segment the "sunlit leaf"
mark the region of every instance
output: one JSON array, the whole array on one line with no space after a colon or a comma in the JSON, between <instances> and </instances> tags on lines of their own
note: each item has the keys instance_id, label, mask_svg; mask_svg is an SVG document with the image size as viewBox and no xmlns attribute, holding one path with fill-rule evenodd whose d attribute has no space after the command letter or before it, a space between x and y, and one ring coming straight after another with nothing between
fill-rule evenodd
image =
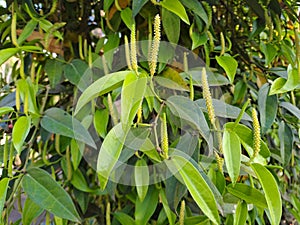
<instances>
[{"instance_id":1,"label":"sunlit leaf","mask_svg":"<svg viewBox=\"0 0 300 225\"><path fill-rule=\"evenodd\" d=\"M37 204L29 198L26 198L23 209L22 214L23 212L22 220L22 224L25 225L31 225L34 219L40 215L43 211L43 208L42 208Z\"/></svg>"},{"instance_id":2,"label":"sunlit leaf","mask_svg":"<svg viewBox=\"0 0 300 225\"><path fill-rule=\"evenodd\" d=\"M1 178L0 185L0 222L2 222L2 216L1 216L2 214L4 205L6 200L6 196L8 188L8 184L10 179L8 178L3 178L2 180Z\"/></svg>"},{"instance_id":3,"label":"sunlit leaf","mask_svg":"<svg viewBox=\"0 0 300 225\"><path fill-rule=\"evenodd\" d=\"M186 13L186 11L184 7L180 2L179 0L164 0L160 2L160 3L163 7L179 16L183 22L184 20L184 22L189 25L190 24L189 19Z\"/></svg>"},{"instance_id":4,"label":"sunlit leaf","mask_svg":"<svg viewBox=\"0 0 300 225\"><path fill-rule=\"evenodd\" d=\"M225 71L231 83L233 83L236 72L238 65L238 63L232 56L228 55L225 55L221 56L216 56L216 59L218 63Z\"/></svg>"},{"instance_id":5,"label":"sunlit leaf","mask_svg":"<svg viewBox=\"0 0 300 225\"><path fill-rule=\"evenodd\" d=\"M141 158L142 159L137 160L137 161L134 168L135 168L135 173L134 171L135 179L135 183L138 195L140 200L143 201L147 193L149 184L149 173L148 166L145 160Z\"/></svg>"},{"instance_id":6,"label":"sunlit leaf","mask_svg":"<svg viewBox=\"0 0 300 225\"><path fill-rule=\"evenodd\" d=\"M237 205L237 206L234 217L234 225L242 225L246 224L246 222L248 214L247 203L243 202L245 201L240 201Z\"/></svg>"},{"instance_id":7,"label":"sunlit leaf","mask_svg":"<svg viewBox=\"0 0 300 225\"><path fill-rule=\"evenodd\" d=\"M30 130L31 122L31 118L28 116L22 116L18 118L13 128L12 136L12 140L15 148L19 154L21 153L23 145L28 134Z\"/></svg>"}]
</instances>

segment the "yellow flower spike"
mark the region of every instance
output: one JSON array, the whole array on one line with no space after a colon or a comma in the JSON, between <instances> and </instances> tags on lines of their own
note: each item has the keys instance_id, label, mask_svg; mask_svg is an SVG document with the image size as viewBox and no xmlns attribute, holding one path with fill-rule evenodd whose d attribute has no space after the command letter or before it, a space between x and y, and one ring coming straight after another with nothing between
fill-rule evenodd
<instances>
[{"instance_id":1,"label":"yellow flower spike","mask_svg":"<svg viewBox=\"0 0 300 225\"><path fill-rule=\"evenodd\" d=\"M221 31L220 35L221 43L221 49L220 56L224 55L225 51L225 39L223 34Z\"/></svg>"},{"instance_id":2,"label":"yellow flower spike","mask_svg":"<svg viewBox=\"0 0 300 225\"><path fill-rule=\"evenodd\" d=\"M163 113L162 123L161 128L162 142L161 147L162 145L163 156L166 160L167 159L169 158L168 153L168 133L167 128L166 113Z\"/></svg>"},{"instance_id":3,"label":"yellow flower spike","mask_svg":"<svg viewBox=\"0 0 300 225\"><path fill-rule=\"evenodd\" d=\"M137 65L137 58L136 41L136 37L135 24L132 25L131 34L131 65L133 70L137 73L138 66Z\"/></svg>"},{"instance_id":4,"label":"yellow flower spike","mask_svg":"<svg viewBox=\"0 0 300 225\"><path fill-rule=\"evenodd\" d=\"M207 81L207 76L205 68L203 68L202 73L202 80L203 96L205 100L208 113L209 118L211 122L215 129L215 114L213 106L211 94L209 88L208 79Z\"/></svg>"},{"instance_id":5,"label":"yellow flower spike","mask_svg":"<svg viewBox=\"0 0 300 225\"><path fill-rule=\"evenodd\" d=\"M29 102L29 98L28 94L29 96L28 92L25 92L24 97L24 109L23 109L25 114L28 115Z\"/></svg>"},{"instance_id":6,"label":"yellow flower spike","mask_svg":"<svg viewBox=\"0 0 300 225\"><path fill-rule=\"evenodd\" d=\"M185 210L185 201L183 200L182 199L180 208L179 221L179 225L184 225Z\"/></svg>"},{"instance_id":7,"label":"yellow flower spike","mask_svg":"<svg viewBox=\"0 0 300 225\"><path fill-rule=\"evenodd\" d=\"M132 70L131 62L130 57L130 51L128 41L128 39L126 35L124 36L125 54L126 62L129 69Z\"/></svg>"},{"instance_id":8,"label":"yellow flower spike","mask_svg":"<svg viewBox=\"0 0 300 225\"><path fill-rule=\"evenodd\" d=\"M149 68L150 66L150 73L151 77L153 77L155 73L157 65L157 60L159 48L161 36L160 28L160 24L161 22L159 14L158 13L155 17L154 22L154 38L152 43L152 47L150 57Z\"/></svg>"},{"instance_id":9,"label":"yellow flower spike","mask_svg":"<svg viewBox=\"0 0 300 225\"><path fill-rule=\"evenodd\" d=\"M18 84L16 87L15 97L16 99L16 107L17 111L20 111L20 103L21 105L20 100L20 90Z\"/></svg>"},{"instance_id":10,"label":"yellow flower spike","mask_svg":"<svg viewBox=\"0 0 300 225\"><path fill-rule=\"evenodd\" d=\"M252 112L253 128L253 154L252 158L254 159L258 154L260 150L261 141L260 132L260 125L258 119L256 110L253 107Z\"/></svg>"},{"instance_id":11,"label":"yellow flower spike","mask_svg":"<svg viewBox=\"0 0 300 225\"><path fill-rule=\"evenodd\" d=\"M218 170L222 173L223 173L223 169L224 159L222 157L221 158L217 152L215 152L216 162L217 162Z\"/></svg>"},{"instance_id":12,"label":"yellow flower spike","mask_svg":"<svg viewBox=\"0 0 300 225\"><path fill-rule=\"evenodd\" d=\"M113 123L113 125L114 125L118 124L118 120L114 107L112 99L111 94L108 94L107 98L109 110Z\"/></svg>"}]
</instances>

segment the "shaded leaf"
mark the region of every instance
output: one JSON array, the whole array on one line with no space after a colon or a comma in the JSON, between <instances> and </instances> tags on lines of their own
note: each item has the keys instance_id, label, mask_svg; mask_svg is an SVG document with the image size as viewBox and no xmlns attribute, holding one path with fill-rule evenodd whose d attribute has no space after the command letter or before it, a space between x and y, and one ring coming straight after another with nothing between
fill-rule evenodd
<instances>
[{"instance_id":1,"label":"shaded leaf","mask_svg":"<svg viewBox=\"0 0 300 225\"><path fill-rule=\"evenodd\" d=\"M300 109L298 108L294 105L288 102L280 102L280 104L279 105L287 110L292 114L298 118L300 121Z\"/></svg>"},{"instance_id":2,"label":"shaded leaf","mask_svg":"<svg viewBox=\"0 0 300 225\"><path fill-rule=\"evenodd\" d=\"M176 15L168 10L164 8L162 8L162 24L165 32L169 41L173 43L177 44L179 39L180 33L180 18Z\"/></svg>"},{"instance_id":3,"label":"shaded leaf","mask_svg":"<svg viewBox=\"0 0 300 225\"><path fill-rule=\"evenodd\" d=\"M123 225L135 224L135 222L133 218L126 214L122 212L116 212L113 214L116 219Z\"/></svg>"},{"instance_id":4,"label":"shaded leaf","mask_svg":"<svg viewBox=\"0 0 300 225\"><path fill-rule=\"evenodd\" d=\"M61 80L63 71L63 67L64 63L56 59L48 59L46 62L45 66L45 70L48 76L50 83L51 87L54 88Z\"/></svg>"},{"instance_id":5,"label":"shaded leaf","mask_svg":"<svg viewBox=\"0 0 300 225\"><path fill-rule=\"evenodd\" d=\"M100 110L96 110L94 116L94 126L96 130L100 137L105 138L105 137L107 133L107 127L109 120L109 110L107 109L98 109Z\"/></svg>"},{"instance_id":6,"label":"shaded leaf","mask_svg":"<svg viewBox=\"0 0 300 225\"><path fill-rule=\"evenodd\" d=\"M132 28L132 25L134 22L131 9L127 7L128 8L123 9L121 12L121 17L123 21L129 30L130 29Z\"/></svg>"},{"instance_id":7,"label":"shaded leaf","mask_svg":"<svg viewBox=\"0 0 300 225\"><path fill-rule=\"evenodd\" d=\"M23 116L19 117L14 125L12 133L12 141L14 145L15 148L19 154L21 153L24 142L30 130L31 122L31 118L27 116Z\"/></svg>"},{"instance_id":8,"label":"shaded leaf","mask_svg":"<svg viewBox=\"0 0 300 225\"><path fill-rule=\"evenodd\" d=\"M80 222L80 217L73 203L71 198L65 190L55 181L53 179L47 172L38 168L30 168L24 176L22 180L22 185L25 192L29 197L33 201L42 208L48 211L56 216L76 222Z\"/></svg>"},{"instance_id":9,"label":"shaded leaf","mask_svg":"<svg viewBox=\"0 0 300 225\"><path fill-rule=\"evenodd\" d=\"M71 83L75 85L82 91L84 91L89 85L89 79L86 79L87 73L89 68L87 64L87 63L82 60L78 59L74 59L69 63L64 66L64 75Z\"/></svg>"},{"instance_id":10,"label":"shaded leaf","mask_svg":"<svg viewBox=\"0 0 300 225\"><path fill-rule=\"evenodd\" d=\"M279 125L278 134L278 135L280 142L280 152L283 165L286 166L289 164L292 155L293 145L293 132L289 125L287 124L283 121L281 121Z\"/></svg>"},{"instance_id":11,"label":"shaded leaf","mask_svg":"<svg viewBox=\"0 0 300 225\"><path fill-rule=\"evenodd\" d=\"M160 193L160 196L163 206L165 212L169 222L169 225L174 225L175 223L176 215L174 214L170 208L167 200L166 193L165 189L161 189L159 193Z\"/></svg>"},{"instance_id":12,"label":"shaded leaf","mask_svg":"<svg viewBox=\"0 0 300 225\"><path fill-rule=\"evenodd\" d=\"M269 43L266 44L263 42L260 43L260 48L263 53L265 56L265 65L269 65L273 60L277 54L277 51L273 44Z\"/></svg>"},{"instance_id":13,"label":"shaded leaf","mask_svg":"<svg viewBox=\"0 0 300 225\"><path fill-rule=\"evenodd\" d=\"M132 3L132 16L134 17L138 14L141 9L148 1L149 0L133 0Z\"/></svg>"},{"instance_id":14,"label":"shaded leaf","mask_svg":"<svg viewBox=\"0 0 300 225\"><path fill-rule=\"evenodd\" d=\"M206 12L203 7L201 3L202 2L200 2L196 0L180 0L185 6L191 10L197 15L207 24L208 22L208 18Z\"/></svg>"},{"instance_id":15,"label":"shaded leaf","mask_svg":"<svg viewBox=\"0 0 300 225\"><path fill-rule=\"evenodd\" d=\"M149 184L149 172L147 162L142 158L138 160L137 161L134 168L135 183L137 190L138 196L141 202L142 201L143 201L147 193Z\"/></svg>"}]
</instances>

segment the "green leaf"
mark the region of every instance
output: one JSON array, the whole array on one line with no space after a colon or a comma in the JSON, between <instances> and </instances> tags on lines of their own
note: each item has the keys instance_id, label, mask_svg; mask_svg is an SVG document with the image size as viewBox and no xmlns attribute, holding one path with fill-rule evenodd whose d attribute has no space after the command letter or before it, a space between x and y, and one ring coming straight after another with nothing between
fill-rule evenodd
<instances>
[{"instance_id":1,"label":"green leaf","mask_svg":"<svg viewBox=\"0 0 300 225\"><path fill-rule=\"evenodd\" d=\"M269 91L270 87L268 83L265 83L260 89L258 93L258 107L260 115L260 119L261 129L263 134L271 127L276 117L278 106L278 100L277 95L275 95L269 96Z\"/></svg>"},{"instance_id":2,"label":"green leaf","mask_svg":"<svg viewBox=\"0 0 300 225\"><path fill-rule=\"evenodd\" d=\"M282 205L281 196L275 179L271 173L270 171L269 171L263 166L257 163L253 163L251 166L252 168L256 174L262 186L266 199L269 211L270 217L270 221L272 225L280 224L282 213Z\"/></svg>"},{"instance_id":3,"label":"green leaf","mask_svg":"<svg viewBox=\"0 0 300 225\"><path fill-rule=\"evenodd\" d=\"M146 225L149 220L154 212L157 206L158 200L158 190L151 186L149 189L147 194L144 200L142 201L137 197L135 205L135 224L138 225Z\"/></svg>"},{"instance_id":4,"label":"green leaf","mask_svg":"<svg viewBox=\"0 0 300 225\"><path fill-rule=\"evenodd\" d=\"M6 196L8 188L9 178L3 178L2 180L1 178L0 185L0 222L2 222L2 214L4 205L6 200Z\"/></svg>"},{"instance_id":5,"label":"green leaf","mask_svg":"<svg viewBox=\"0 0 300 225\"><path fill-rule=\"evenodd\" d=\"M5 62L11 57L15 55L16 55L19 50L18 48L8 48L0 50L0 56L1 54L0 61L0 66Z\"/></svg>"},{"instance_id":6,"label":"green leaf","mask_svg":"<svg viewBox=\"0 0 300 225\"><path fill-rule=\"evenodd\" d=\"M3 115L11 112L14 111L14 108L7 106L3 106L5 107L1 107L0 110L0 116L2 116Z\"/></svg>"},{"instance_id":7,"label":"green leaf","mask_svg":"<svg viewBox=\"0 0 300 225\"><path fill-rule=\"evenodd\" d=\"M216 59L218 63L225 71L231 83L233 83L236 72L238 65L237 61L231 56L229 55L225 55L221 56L216 56Z\"/></svg>"},{"instance_id":8,"label":"green leaf","mask_svg":"<svg viewBox=\"0 0 300 225\"><path fill-rule=\"evenodd\" d=\"M109 110L107 109L98 109L100 110L96 110L94 116L94 126L96 130L100 137L105 138L105 137L107 133L107 127L109 120Z\"/></svg>"},{"instance_id":9,"label":"green leaf","mask_svg":"<svg viewBox=\"0 0 300 225\"><path fill-rule=\"evenodd\" d=\"M85 79L85 76L89 68L86 62L79 59L74 59L69 63L64 66L64 75L70 82L71 83L75 85L82 91L83 91L89 86L88 79Z\"/></svg>"},{"instance_id":10,"label":"green leaf","mask_svg":"<svg viewBox=\"0 0 300 225\"><path fill-rule=\"evenodd\" d=\"M270 95L281 93L283 93L281 89L282 89L282 88L285 84L286 83L286 79L285 79L281 77L277 77L279 78L275 79L271 86L269 94Z\"/></svg>"},{"instance_id":11,"label":"green leaf","mask_svg":"<svg viewBox=\"0 0 300 225\"><path fill-rule=\"evenodd\" d=\"M300 109L296 106L290 103L291 102L287 102L283 101L285 102L280 102L280 104L279 105L287 110L292 114L298 118L300 121Z\"/></svg>"},{"instance_id":12,"label":"green leaf","mask_svg":"<svg viewBox=\"0 0 300 225\"><path fill-rule=\"evenodd\" d=\"M192 42L192 50L196 49L198 47L203 45L207 42L208 38L207 34L205 33L199 34L201 33L196 32L192 32L191 36Z\"/></svg>"},{"instance_id":13,"label":"green leaf","mask_svg":"<svg viewBox=\"0 0 300 225\"><path fill-rule=\"evenodd\" d=\"M73 117L63 110L58 108L53 107L45 111L45 113L41 121L41 126L46 130L51 133L58 134L68 137L73 138L90 146L94 148L96 148L95 142L89 133L78 120Z\"/></svg>"},{"instance_id":14,"label":"green leaf","mask_svg":"<svg viewBox=\"0 0 300 225\"><path fill-rule=\"evenodd\" d=\"M132 12L130 8L129 7L125 8L125 9L121 11L121 17L123 21L127 27L127 28L131 30L132 26L132 25L134 22L132 15Z\"/></svg>"},{"instance_id":15,"label":"green leaf","mask_svg":"<svg viewBox=\"0 0 300 225\"><path fill-rule=\"evenodd\" d=\"M220 220L217 206L215 198L210 188L197 169L193 165L193 164L183 157L178 155L171 155L170 159L165 161L167 165L170 170L174 174L178 172L183 180L183 181L190 193L196 203L203 212L212 222L216 224L220 224Z\"/></svg>"},{"instance_id":16,"label":"green leaf","mask_svg":"<svg viewBox=\"0 0 300 225\"><path fill-rule=\"evenodd\" d=\"M58 60L54 59L48 59L47 61L46 59L45 70L48 76L50 83L51 87L54 88L61 80L63 71L63 67L64 63Z\"/></svg>"},{"instance_id":17,"label":"green leaf","mask_svg":"<svg viewBox=\"0 0 300 225\"><path fill-rule=\"evenodd\" d=\"M122 212L116 212L113 214L116 219L123 225L127 225L131 224L134 225L135 223L134 219L127 214L126 214Z\"/></svg>"},{"instance_id":18,"label":"green leaf","mask_svg":"<svg viewBox=\"0 0 300 225\"><path fill-rule=\"evenodd\" d=\"M189 25L190 24L189 19L186 13L186 11L184 7L180 2L179 0L162 0L164 1L160 2L161 5L168 10L179 16L183 22L184 20L184 22Z\"/></svg>"},{"instance_id":19,"label":"green leaf","mask_svg":"<svg viewBox=\"0 0 300 225\"><path fill-rule=\"evenodd\" d=\"M32 19L28 22L27 23L22 32L17 40L18 45L21 45L32 33L36 27L38 23L38 21Z\"/></svg>"},{"instance_id":20,"label":"green leaf","mask_svg":"<svg viewBox=\"0 0 300 225\"><path fill-rule=\"evenodd\" d=\"M273 45L274 44L268 43L266 44L263 42L260 43L260 48L263 53L265 56L265 65L269 65L273 60L277 54L277 50L276 49Z\"/></svg>"},{"instance_id":21,"label":"green leaf","mask_svg":"<svg viewBox=\"0 0 300 225\"><path fill-rule=\"evenodd\" d=\"M134 17L138 14L141 9L148 1L149 0L133 0L132 3L132 16Z\"/></svg>"},{"instance_id":22,"label":"green leaf","mask_svg":"<svg viewBox=\"0 0 300 225\"><path fill-rule=\"evenodd\" d=\"M135 117L139 107L140 107L145 94L147 83L147 78L145 77L137 77L135 73L129 73L126 77L123 84L122 88L121 99L121 121L122 125L126 127L131 125Z\"/></svg>"},{"instance_id":23,"label":"green leaf","mask_svg":"<svg viewBox=\"0 0 300 225\"><path fill-rule=\"evenodd\" d=\"M31 225L32 221L40 215L43 211L43 209L33 201L29 198L26 198L23 209L22 214L22 224L25 225Z\"/></svg>"},{"instance_id":24,"label":"green leaf","mask_svg":"<svg viewBox=\"0 0 300 225\"><path fill-rule=\"evenodd\" d=\"M142 201L143 201L147 193L149 184L149 172L147 162L142 158L138 160L137 161L134 168L135 183L137 190L138 196L141 202Z\"/></svg>"},{"instance_id":25,"label":"green leaf","mask_svg":"<svg viewBox=\"0 0 300 225\"><path fill-rule=\"evenodd\" d=\"M166 195L166 189L161 189L160 192L160 198L162 202L164 210L167 216L169 223L169 225L174 225L175 223L176 216L172 211L169 206Z\"/></svg>"},{"instance_id":26,"label":"green leaf","mask_svg":"<svg viewBox=\"0 0 300 225\"><path fill-rule=\"evenodd\" d=\"M183 4L184 5L191 10L197 15L207 24L208 22L208 18L205 10L202 5L200 1L196 0L180 0Z\"/></svg>"},{"instance_id":27,"label":"green leaf","mask_svg":"<svg viewBox=\"0 0 300 225\"><path fill-rule=\"evenodd\" d=\"M229 122L225 125L227 129L234 129L235 132L239 138L242 144L247 151L249 155L252 155L253 151L252 147L253 145L253 131L249 128L244 125L240 124L237 124L234 128L234 122ZM271 154L269 149L265 142L262 139L261 141L261 145L259 154L263 156L264 158L268 158Z\"/></svg>"},{"instance_id":28,"label":"green leaf","mask_svg":"<svg viewBox=\"0 0 300 225\"><path fill-rule=\"evenodd\" d=\"M228 129L227 130L225 125L225 129L223 135L222 145L225 162L227 170L233 184L235 184L238 178L240 173L241 157L241 145L240 140L236 133L235 132Z\"/></svg>"},{"instance_id":29,"label":"green leaf","mask_svg":"<svg viewBox=\"0 0 300 225\"><path fill-rule=\"evenodd\" d=\"M248 214L247 204L244 201L240 201L237 205L237 206L234 217L234 225L242 225L246 224L246 222Z\"/></svg>"},{"instance_id":30,"label":"green leaf","mask_svg":"<svg viewBox=\"0 0 300 225\"><path fill-rule=\"evenodd\" d=\"M71 198L65 190L55 181L53 179L47 172L41 169L37 168L30 168L24 176L22 180L22 185L25 192L29 197L33 201L42 208L48 211L56 216L76 222L80 222L80 217L73 203Z\"/></svg>"},{"instance_id":31,"label":"green leaf","mask_svg":"<svg viewBox=\"0 0 300 225\"><path fill-rule=\"evenodd\" d=\"M91 85L85 90L84 91L78 100L76 107L75 114L75 115L79 112L82 107L95 98L100 95L101 95L105 94L117 88L118 87L120 87L123 81L128 74L134 74L134 72L130 71L121 71L113 73L112 73L100 78Z\"/></svg>"},{"instance_id":32,"label":"green leaf","mask_svg":"<svg viewBox=\"0 0 300 225\"><path fill-rule=\"evenodd\" d=\"M30 130L31 122L31 118L27 116L22 116L18 118L13 128L12 135L12 139L14 146L18 153L19 154L21 153L24 142Z\"/></svg>"},{"instance_id":33,"label":"green leaf","mask_svg":"<svg viewBox=\"0 0 300 225\"><path fill-rule=\"evenodd\" d=\"M283 165L286 166L289 164L292 154L293 144L294 140L293 139L293 132L289 125L287 124L283 121L281 121L279 125L278 134L278 135L280 142L280 152Z\"/></svg>"},{"instance_id":34,"label":"green leaf","mask_svg":"<svg viewBox=\"0 0 300 225\"><path fill-rule=\"evenodd\" d=\"M169 41L173 43L177 44L179 39L180 33L180 18L176 15L168 10L164 8L162 8L162 24L165 32Z\"/></svg>"},{"instance_id":35,"label":"green leaf","mask_svg":"<svg viewBox=\"0 0 300 225\"><path fill-rule=\"evenodd\" d=\"M128 131L124 131L122 128L121 122L111 129L102 143L98 157L97 164L97 170L101 188L104 190L107 184L110 175L112 171L120 156L122 148L123 148L127 134Z\"/></svg>"},{"instance_id":36,"label":"green leaf","mask_svg":"<svg viewBox=\"0 0 300 225\"><path fill-rule=\"evenodd\" d=\"M254 188L248 185L240 183L236 183L234 186L231 184L229 184L226 188L228 192L237 197L244 200L245 201L249 204L253 204L260 208L264 209L268 207L267 204L265 197L261 192Z\"/></svg>"}]
</instances>

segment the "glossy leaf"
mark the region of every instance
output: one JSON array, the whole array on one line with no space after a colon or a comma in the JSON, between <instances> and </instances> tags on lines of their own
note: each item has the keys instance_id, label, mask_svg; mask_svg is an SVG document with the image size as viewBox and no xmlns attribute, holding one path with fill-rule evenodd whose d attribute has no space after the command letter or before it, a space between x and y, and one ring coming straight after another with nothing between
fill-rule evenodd
<instances>
[{"instance_id":1,"label":"glossy leaf","mask_svg":"<svg viewBox=\"0 0 300 225\"><path fill-rule=\"evenodd\" d=\"M272 125L275 119L277 114L278 104L278 100L276 95L273 95L269 96L269 91L270 87L269 84L264 84L260 89L258 93L258 105L260 117L260 122L262 133L265 133Z\"/></svg>"},{"instance_id":2,"label":"glossy leaf","mask_svg":"<svg viewBox=\"0 0 300 225\"><path fill-rule=\"evenodd\" d=\"M162 8L162 24L165 32L169 41L173 43L177 44L179 39L180 33L180 18L175 14L164 8Z\"/></svg>"},{"instance_id":3,"label":"glossy leaf","mask_svg":"<svg viewBox=\"0 0 300 225\"><path fill-rule=\"evenodd\" d=\"M134 168L135 170L134 174L135 178L135 183L139 199L141 200L139 201L143 201L147 193L149 184L149 172L147 162L142 158L138 160L137 161Z\"/></svg>"},{"instance_id":4,"label":"glossy leaf","mask_svg":"<svg viewBox=\"0 0 300 225\"><path fill-rule=\"evenodd\" d=\"M53 88L60 82L62 78L63 68L64 63L56 59L48 59L46 62L45 66L45 70L48 76L50 83L51 87Z\"/></svg>"},{"instance_id":5,"label":"glossy leaf","mask_svg":"<svg viewBox=\"0 0 300 225\"><path fill-rule=\"evenodd\" d=\"M286 166L289 164L292 155L293 145L293 132L289 125L287 124L283 121L281 121L279 125L278 134L278 135L280 142L280 152L283 165Z\"/></svg>"},{"instance_id":6,"label":"glossy leaf","mask_svg":"<svg viewBox=\"0 0 300 225\"><path fill-rule=\"evenodd\" d=\"M0 56L1 54L0 61L0 66L5 62L11 57L15 55L16 55L19 50L18 48L8 48L0 50Z\"/></svg>"},{"instance_id":7,"label":"glossy leaf","mask_svg":"<svg viewBox=\"0 0 300 225\"><path fill-rule=\"evenodd\" d=\"M281 196L275 179L271 173L270 171L260 164L254 162L251 166L254 171L256 174L262 186L266 199L270 216L270 221L272 225L275 225L280 224L282 213L282 205Z\"/></svg>"},{"instance_id":8,"label":"glossy leaf","mask_svg":"<svg viewBox=\"0 0 300 225\"><path fill-rule=\"evenodd\" d=\"M231 83L233 83L236 72L238 65L237 61L231 56L229 55L225 55L221 56L216 56L216 59L218 63L225 71Z\"/></svg>"},{"instance_id":9,"label":"glossy leaf","mask_svg":"<svg viewBox=\"0 0 300 225\"><path fill-rule=\"evenodd\" d=\"M253 151L252 147L253 145L253 131L249 128L244 125L240 124L237 124L234 128L234 123L232 122L226 123L226 128L230 129L234 129L235 132L238 136L241 142L244 147L248 152L251 155ZM263 156L264 158L268 158L271 154L269 149L265 142L262 139L261 141L261 145L259 154Z\"/></svg>"},{"instance_id":10,"label":"glossy leaf","mask_svg":"<svg viewBox=\"0 0 300 225\"><path fill-rule=\"evenodd\" d=\"M267 204L264 194L263 194L258 190L248 185L240 183L236 183L234 186L231 184L229 184L226 188L228 192L237 197L244 200L245 201L249 204L253 204L260 208L264 209L268 207Z\"/></svg>"},{"instance_id":11,"label":"glossy leaf","mask_svg":"<svg viewBox=\"0 0 300 225\"><path fill-rule=\"evenodd\" d=\"M33 220L39 216L44 210L42 208L29 198L26 198L23 209L22 214L22 224L25 225L31 225Z\"/></svg>"},{"instance_id":12,"label":"glossy leaf","mask_svg":"<svg viewBox=\"0 0 300 225\"><path fill-rule=\"evenodd\" d=\"M193 164L183 157L178 155L171 155L170 159L165 161L168 167L172 173L179 173L183 181L190 193L196 203L203 212L213 223L218 224L220 220L217 206L215 198L210 188L206 182L197 169L193 165Z\"/></svg>"},{"instance_id":13,"label":"glossy leaf","mask_svg":"<svg viewBox=\"0 0 300 225\"><path fill-rule=\"evenodd\" d=\"M208 18L206 12L201 3L202 2L200 2L196 0L180 0L183 4L184 5L191 10L197 15L207 24L208 22Z\"/></svg>"},{"instance_id":14,"label":"glossy leaf","mask_svg":"<svg viewBox=\"0 0 300 225\"><path fill-rule=\"evenodd\" d=\"M97 80L84 91L78 100L75 111L75 115L79 112L82 107L95 98L100 95L101 95L105 94L118 87L120 87L123 81L128 74L134 74L134 72L130 71L120 71L118 72L109 74L102 77Z\"/></svg>"},{"instance_id":15,"label":"glossy leaf","mask_svg":"<svg viewBox=\"0 0 300 225\"><path fill-rule=\"evenodd\" d=\"M81 142L85 143L94 148L96 148L96 146L93 139L89 133L78 120L73 117L63 110L58 108L53 107L45 111L45 113L41 121L41 126L46 130L51 133L58 134L68 137L73 138Z\"/></svg>"},{"instance_id":16,"label":"glossy leaf","mask_svg":"<svg viewBox=\"0 0 300 225\"><path fill-rule=\"evenodd\" d=\"M128 28L129 29L133 28L132 27L132 25L134 22L132 18L133 18L132 16L132 12L130 8L126 7L128 8L125 8L125 9L121 11L121 17L123 21Z\"/></svg>"},{"instance_id":17,"label":"glossy leaf","mask_svg":"<svg viewBox=\"0 0 300 225\"><path fill-rule=\"evenodd\" d=\"M184 7L179 0L164 0L160 2L160 3L163 7L172 12L181 18L181 20L185 22L185 23L189 25L190 24L189 19L186 13L186 11Z\"/></svg>"},{"instance_id":18,"label":"glossy leaf","mask_svg":"<svg viewBox=\"0 0 300 225\"><path fill-rule=\"evenodd\" d=\"M244 201L240 201L237 205L237 206L234 217L234 225L242 225L246 224L246 222L248 214L247 204Z\"/></svg>"},{"instance_id":19,"label":"glossy leaf","mask_svg":"<svg viewBox=\"0 0 300 225\"><path fill-rule=\"evenodd\" d=\"M23 116L19 117L14 125L12 133L12 140L15 148L19 154L21 153L23 145L28 134L30 130L31 122L31 118L28 116Z\"/></svg>"},{"instance_id":20,"label":"glossy leaf","mask_svg":"<svg viewBox=\"0 0 300 225\"><path fill-rule=\"evenodd\" d=\"M235 132L227 129L225 129L223 135L222 145L225 162L227 170L233 184L235 184L238 178L240 173L241 157L241 143L239 138Z\"/></svg>"},{"instance_id":21,"label":"glossy leaf","mask_svg":"<svg viewBox=\"0 0 300 225\"><path fill-rule=\"evenodd\" d=\"M0 222L2 222L2 214L4 205L6 200L6 196L8 188L9 178L3 178L2 180L1 178L0 185Z\"/></svg>"},{"instance_id":22,"label":"glossy leaf","mask_svg":"<svg viewBox=\"0 0 300 225\"><path fill-rule=\"evenodd\" d=\"M191 34L192 44L192 50L193 50L203 45L207 42L208 38L207 34L205 33L199 34L201 33L196 32L192 32Z\"/></svg>"},{"instance_id":23,"label":"glossy leaf","mask_svg":"<svg viewBox=\"0 0 300 225\"><path fill-rule=\"evenodd\" d=\"M127 214L126 214L122 212L116 212L113 214L116 219L123 225L135 224L135 223L134 219Z\"/></svg>"},{"instance_id":24,"label":"glossy leaf","mask_svg":"<svg viewBox=\"0 0 300 225\"><path fill-rule=\"evenodd\" d=\"M101 146L97 161L97 171L100 183L102 190L106 187L109 177L113 169L119 158L126 138L127 132L123 130L121 123L119 123L110 130L103 142Z\"/></svg>"},{"instance_id":25,"label":"glossy leaf","mask_svg":"<svg viewBox=\"0 0 300 225\"><path fill-rule=\"evenodd\" d=\"M80 217L73 203L71 198L65 190L55 181L53 179L47 172L38 168L30 168L24 176L22 180L22 185L25 192L29 197L33 201L42 208L48 211L56 216L70 220L76 222L80 222Z\"/></svg>"},{"instance_id":26,"label":"glossy leaf","mask_svg":"<svg viewBox=\"0 0 300 225\"><path fill-rule=\"evenodd\" d=\"M141 200L138 198L136 199L135 208L135 224L138 225L146 225L149 220L153 214L157 206L158 200L158 193L159 193L153 186L151 187L150 187L146 196L143 201L139 201Z\"/></svg>"},{"instance_id":27,"label":"glossy leaf","mask_svg":"<svg viewBox=\"0 0 300 225\"><path fill-rule=\"evenodd\" d=\"M149 1L147 0L133 0L132 3L132 16L135 17L146 3Z\"/></svg>"}]
</instances>

